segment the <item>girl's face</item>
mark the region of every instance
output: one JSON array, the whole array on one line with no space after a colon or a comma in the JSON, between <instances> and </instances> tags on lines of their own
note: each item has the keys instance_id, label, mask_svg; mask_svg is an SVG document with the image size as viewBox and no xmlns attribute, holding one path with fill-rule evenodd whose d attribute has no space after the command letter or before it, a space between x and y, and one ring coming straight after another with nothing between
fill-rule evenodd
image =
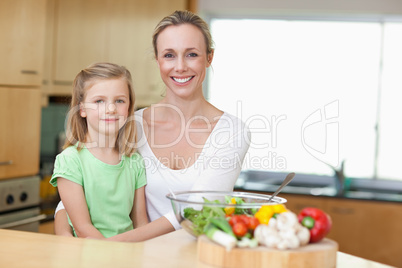
<instances>
[{"instance_id":1,"label":"girl's face","mask_svg":"<svg viewBox=\"0 0 402 268\"><path fill-rule=\"evenodd\" d=\"M176 26L169 26L160 33L157 40L157 49L158 53L157 60L160 71L161 77L167 87L167 95L170 92L182 98L192 98L202 96L202 83L206 74L206 68L210 66L213 55L207 55L206 50L206 46L204 37L201 31L195 26L188 24L183 24Z\"/></svg>"},{"instance_id":2,"label":"girl's face","mask_svg":"<svg viewBox=\"0 0 402 268\"><path fill-rule=\"evenodd\" d=\"M80 106L80 113L81 117L86 118L88 127L88 134L92 141L98 140L104 136L117 136L118 131L125 123L127 119L130 105L129 90L127 83L124 79L100 79L98 80L90 81L90 86L87 88L83 103Z\"/></svg>"}]
</instances>

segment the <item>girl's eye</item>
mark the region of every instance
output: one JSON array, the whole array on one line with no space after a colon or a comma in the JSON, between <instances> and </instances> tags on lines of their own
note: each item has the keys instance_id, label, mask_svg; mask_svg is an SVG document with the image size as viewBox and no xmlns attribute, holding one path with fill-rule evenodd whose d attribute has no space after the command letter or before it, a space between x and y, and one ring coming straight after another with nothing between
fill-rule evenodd
<instances>
[{"instance_id":1,"label":"girl's eye","mask_svg":"<svg viewBox=\"0 0 402 268\"><path fill-rule=\"evenodd\" d=\"M190 57L196 57L199 55L196 53L191 53L187 55Z\"/></svg>"},{"instance_id":2,"label":"girl's eye","mask_svg":"<svg viewBox=\"0 0 402 268\"><path fill-rule=\"evenodd\" d=\"M123 100L118 99L120 100L116 100L116 103L125 103L125 101Z\"/></svg>"},{"instance_id":3,"label":"girl's eye","mask_svg":"<svg viewBox=\"0 0 402 268\"><path fill-rule=\"evenodd\" d=\"M104 103L104 101L102 100L96 100L95 103L99 104L100 103Z\"/></svg>"}]
</instances>

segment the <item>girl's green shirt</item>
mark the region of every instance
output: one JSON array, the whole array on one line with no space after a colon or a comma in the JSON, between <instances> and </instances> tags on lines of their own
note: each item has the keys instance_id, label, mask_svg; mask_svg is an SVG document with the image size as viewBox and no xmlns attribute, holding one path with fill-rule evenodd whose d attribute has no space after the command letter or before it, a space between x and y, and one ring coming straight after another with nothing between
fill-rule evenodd
<instances>
[{"instance_id":1,"label":"girl's green shirt","mask_svg":"<svg viewBox=\"0 0 402 268\"><path fill-rule=\"evenodd\" d=\"M142 158L137 152L130 157L123 156L119 164L115 165L109 165L99 160L90 153L85 147L78 151L76 146L70 146L57 156L55 161L54 172L50 181L53 186L57 188L57 178L61 177L69 180L82 186L83 188L88 208L92 223L105 237L110 237L127 231L133 229L133 224L130 215L133 207L134 201L135 190L146 185L146 180L144 162ZM69 220L71 226L71 221Z\"/></svg>"}]
</instances>

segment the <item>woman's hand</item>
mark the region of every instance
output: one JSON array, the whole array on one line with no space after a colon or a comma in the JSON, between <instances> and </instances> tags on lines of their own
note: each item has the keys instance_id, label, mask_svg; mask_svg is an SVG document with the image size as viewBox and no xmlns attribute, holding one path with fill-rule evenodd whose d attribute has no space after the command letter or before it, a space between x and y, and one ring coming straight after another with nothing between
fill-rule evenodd
<instances>
[{"instance_id":1,"label":"woman's hand","mask_svg":"<svg viewBox=\"0 0 402 268\"><path fill-rule=\"evenodd\" d=\"M162 216L158 219L147 224L132 230L126 232L106 239L110 241L133 242L139 242L151 239L156 237L170 232L175 231L175 229L172 225L166 218Z\"/></svg>"}]
</instances>

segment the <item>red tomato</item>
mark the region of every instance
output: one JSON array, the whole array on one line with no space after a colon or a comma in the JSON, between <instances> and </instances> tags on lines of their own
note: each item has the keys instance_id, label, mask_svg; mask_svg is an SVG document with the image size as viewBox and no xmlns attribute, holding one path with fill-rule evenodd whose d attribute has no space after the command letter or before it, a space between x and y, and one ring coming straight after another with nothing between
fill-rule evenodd
<instances>
[{"instance_id":1,"label":"red tomato","mask_svg":"<svg viewBox=\"0 0 402 268\"><path fill-rule=\"evenodd\" d=\"M233 228L233 224L234 225L239 222L242 222L242 220L240 216L241 215L232 215L230 219L229 218L229 223Z\"/></svg>"},{"instance_id":2,"label":"red tomato","mask_svg":"<svg viewBox=\"0 0 402 268\"><path fill-rule=\"evenodd\" d=\"M238 222L233 225L232 229L235 235L239 237L243 237L248 231L247 226L246 227L245 223L241 222Z\"/></svg>"},{"instance_id":3,"label":"red tomato","mask_svg":"<svg viewBox=\"0 0 402 268\"><path fill-rule=\"evenodd\" d=\"M240 215L239 216L239 217L242 222L244 222L248 229L249 225L250 219L250 217L244 214Z\"/></svg>"},{"instance_id":4,"label":"red tomato","mask_svg":"<svg viewBox=\"0 0 402 268\"><path fill-rule=\"evenodd\" d=\"M255 217L251 217L250 216L249 221L248 229L253 230L260 224L259 220Z\"/></svg>"}]
</instances>

